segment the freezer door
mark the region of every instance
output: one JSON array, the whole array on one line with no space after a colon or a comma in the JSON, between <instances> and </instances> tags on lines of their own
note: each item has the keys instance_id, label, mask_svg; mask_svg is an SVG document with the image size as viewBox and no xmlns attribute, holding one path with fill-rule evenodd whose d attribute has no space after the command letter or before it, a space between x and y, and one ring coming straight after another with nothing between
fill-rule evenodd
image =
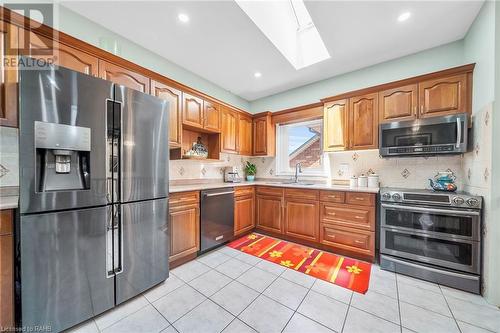
<instances>
[{"instance_id":1,"label":"freezer door","mask_svg":"<svg viewBox=\"0 0 500 333\"><path fill-rule=\"evenodd\" d=\"M20 213L31 213L106 205L106 100L113 97L112 83L60 67L52 70L21 70L19 86L19 116L20 124L19 139L21 148L19 154L20 176ZM69 170L53 167L54 157L69 158ZM76 173L77 168L81 173Z\"/></svg>"},{"instance_id":2,"label":"freezer door","mask_svg":"<svg viewBox=\"0 0 500 333\"><path fill-rule=\"evenodd\" d=\"M97 208L53 213L20 216L21 295L22 323L23 327L42 327L49 325L54 332L66 329L98 314L114 306L114 278L107 278L106 261L106 219L110 212L110 207Z\"/></svg>"},{"instance_id":3,"label":"freezer door","mask_svg":"<svg viewBox=\"0 0 500 333\"><path fill-rule=\"evenodd\" d=\"M121 156L120 160L121 180L121 202L126 202L144 200L166 197L168 193L168 164L169 158L168 135L168 102L147 94L132 90L119 85L115 85L115 100L121 104Z\"/></svg>"},{"instance_id":4,"label":"freezer door","mask_svg":"<svg viewBox=\"0 0 500 333\"><path fill-rule=\"evenodd\" d=\"M121 243L122 259L121 270L116 276L116 304L121 303L141 293L166 279L169 273L168 263L169 251L168 208L168 198L121 204L121 224L122 228Z\"/></svg>"}]
</instances>

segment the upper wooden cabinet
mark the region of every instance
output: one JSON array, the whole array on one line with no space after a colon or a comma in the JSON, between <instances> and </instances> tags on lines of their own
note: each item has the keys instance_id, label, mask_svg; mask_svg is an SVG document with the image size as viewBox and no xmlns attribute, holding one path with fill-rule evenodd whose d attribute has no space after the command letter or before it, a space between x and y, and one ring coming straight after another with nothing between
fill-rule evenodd
<instances>
[{"instance_id":1,"label":"upper wooden cabinet","mask_svg":"<svg viewBox=\"0 0 500 333\"><path fill-rule=\"evenodd\" d=\"M99 76L98 65L99 61L98 58L87 53L54 40L36 34L31 31L20 29L19 42L24 45L25 40L29 47L29 52L22 54L37 59L55 60L54 64L60 66L89 75L95 76ZM38 50L47 49L49 48L53 51L49 54L43 54Z\"/></svg>"},{"instance_id":2,"label":"upper wooden cabinet","mask_svg":"<svg viewBox=\"0 0 500 333\"><path fill-rule=\"evenodd\" d=\"M152 80L151 83L151 93L155 96L165 100L169 102L169 144L170 148L176 148L181 147L182 143L182 92L179 90L171 87L159 82Z\"/></svg>"},{"instance_id":3,"label":"upper wooden cabinet","mask_svg":"<svg viewBox=\"0 0 500 333\"><path fill-rule=\"evenodd\" d=\"M271 114L272 113L268 112L265 114L257 117L253 119L253 155L258 156L275 156L275 129L272 123Z\"/></svg>"},{"instance_id":4,"label":"upper wooden cabinet","mask_svg":"<svg viewBox=\"0 0 500 333\"><path fill-rule=\"evenodd\" d=\"M208 130L217 131L221 130L220 129L220 109L219 105L216 104L205 100L203 104L204 122L204 128Z\"/></svg>"},{"instance_id":5,"label":"upper wooden cabinet","mask_svg":"<svg viewBox=\"0 0 500 333\"><path fill-rule=\"evenodd\" d=\"M238 151L237 143L238 139L238 114L237 112L226 107L222 107L221 116L221 151L228 153L237 153Z\"/></svg>"},{"instance_id":6,"label":"upper wooden cabinet","mask_svg":"<svg viewBox=\"0 0 500 333\"><path fill-rule=\"evenodd\" d=\"M238 145L237 143L239 154L242 155L248 156L252 155L252 118L248 116L244 115L240 113L238 116Z\"/></svg>"},{"instance_id":7,"label":"upper wooden cabinet","mask_svg":"<svg viewBox=\"0 0 500 333\"><path fill-rule=\"evenodd\" d=\"M17 59L18 55L17 50L19 29L16 26L0 21L0 49L1 60L0 65L0 126L6 126L17 127L18 110L17 105L18 98L17 93L18 73L16 67L9 66L9 63L13 63Z\"/></svg>"},{"instance_id":8,"label":"upper wooden cabinet","mask_svg":"<svg viewBox=\"0 0 500 333\"><path fill-rule=\"evenodd\" d=\"M193 127L199 128L203 128L204 123L203 110L203 101L201 98L191 95L187 93L183 93L183 124Z\"/></svg>"},{"instance_id":9,"label":"upper wooden cabinet","mask_svg":"<svg viewBox=\"0 0 500 333\"><path fill-rule=\"evenodd\" d=\"M378 148L378 94L375 93L362 96L354 97L349 100L349 149L371 149Z\"/></svg>"},{"instance_id":10,"label":"upper wooden cabinet","mask_svg":"<svg viewBox=\"0 0 500 333\"><path fill-rule=\"evenodd\" d=\"M105 61L103 60L99 60L99 77L106 80L119 84L132 89L140 91L144 93L150 93L150 79L145 76L122 67Z\"/></svg>"},{"instance_id":11,"label":"upper wooden cabinet","mask_svg":"<svg viewBox=\"0 0 500 333\"><path fill-rule=\"evenodd\" d=\"M428 117L447 115L458 113L466 112L468 108L467 73L453 76L424 81L419 83L419 105L420 103L419 117L423 118Z\"/></svg>"},{"instance_id":12,"label":"upper wooden cabinet","mask_svg":"<svg viewBox=\"0 0 500 333\"><path fill-rule=\"evenodd\" d=\"M342 100L330 102L324 105L323 128L324 137L323 138L323 146L324 151L339 151L347 149L348 111L349 104L347 99L342 99Z\"/></svg>"},{"instance_id":13,"label":"upper wooden cabinet","mask_svg":"<svg viewBox=\"0 0 500 333\"><path fill-rule=\"evenodd\" d=\"M418 109L418 84L412 84L396 88L385 90L379 93L379 116L380 122L386 122L398 120L411 120L416 118Z\"/></svg>"}]
</instances>

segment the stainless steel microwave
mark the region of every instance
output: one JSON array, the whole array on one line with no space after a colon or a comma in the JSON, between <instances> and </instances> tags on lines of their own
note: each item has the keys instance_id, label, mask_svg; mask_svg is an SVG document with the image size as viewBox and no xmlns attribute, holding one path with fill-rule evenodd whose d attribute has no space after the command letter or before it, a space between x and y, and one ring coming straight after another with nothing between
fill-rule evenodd
<instances>
[{"instance_id":1,"label":"stainless steel microwave","mask_svg":"<svg viewBox=\"0 0 500 333\"><path fill-rule=\"evenodd\" d=\"M427 118L410 121L400 121L381 124L379 128L379 149L380 155L384 157L397 156L403 156L449 154L459 154L467 151L468 143L468 115L465 113L453 115Z\"/></svg>"}]
</instances>

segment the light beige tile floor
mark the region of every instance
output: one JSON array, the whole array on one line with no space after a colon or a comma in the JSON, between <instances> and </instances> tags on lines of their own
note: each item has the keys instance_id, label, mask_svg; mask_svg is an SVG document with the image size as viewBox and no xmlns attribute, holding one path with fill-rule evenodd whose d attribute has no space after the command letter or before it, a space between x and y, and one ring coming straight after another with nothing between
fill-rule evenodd
<instances>
[{"instance_id":1,"label":"light beige tile floor","mask_svg":"<svg viewBox=\"0 0 500 333\"><path fill-rule=\"evenodd\" d=\"M373 265L369 292L363 295L285 268L264 261L224 246L172 271L168 280L126 303L72 329L71 332L104 332L108 333L135 332L195 333L296 332L304 333L327 332L349 333L358 332L444 333L449 332L500 332L500 310L489 304L480 296L381 270L377 265Z\"/></svg>"}]
</instances>

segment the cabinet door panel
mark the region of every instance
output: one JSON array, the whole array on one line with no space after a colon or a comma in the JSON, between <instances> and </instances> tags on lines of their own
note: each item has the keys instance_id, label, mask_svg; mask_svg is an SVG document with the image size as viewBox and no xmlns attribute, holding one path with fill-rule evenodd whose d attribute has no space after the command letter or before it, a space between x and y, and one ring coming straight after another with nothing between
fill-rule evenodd
<instances>
[{"instance_id":1,"label":"cabinet door panel","mask_svg":"<svg viewBox=\"0 0 500 333\"><path fill-rule=\"evenodd\" d=\"M252 118L248 117L241 114L239 115L238 130L238 145L239 154L242 155L248 156L252 155Z\"/></svg>"},{"instance_id":2,"label":"cabinet door panel","mask_svg":"<svg viewBox=\"0 0 500 333\"><path fill-rule=\"evenodd\" d=\"M371 208L355 206L339 205L323 203L321 205L321 218L323 222L326 222L351 227L358 229L362 229L371 231L375 231L375 209Z\"/></svg>"},{"instance_id":3,"label":"cabinet door panel","mask_svg":"<svg viewBox=\"0 0 500 333\"><path fill-rule=\"evenodd\" d=\"M17 66L9 66L9 64L15 64L18 56L18 34L19 30L16 26L0 21L0 56L1 56L0 71L0 125L3 126L17 127L18 122L17 87L18 79Z\"/></svg>"},{"instance_id":4,"label":"cabinet door panel","mask_svg":"<svg viewBox=\"0 0 500 333\"><path fill-rule=\"evenodd\" d=\"M114 64L101 60L99 60L99 75L102 79L110 81L127 87L144 93L150 93L150 79L147 77L140 74Z\"/></svg>"},{"instance_id":5,"label":"cabinet door panel","mask_svg":"<svg viewBox=\"0 0 500 333\"><path fill-rule=\"evenodd\" d=\"M319 233L319 202L310 200L293 200L287 199L285 202L285 233L286 235L311 241L318 241Z\"/></svg>"},{"instance_id":6,"label":"cabinet door panel","mask_svg":"<svg viewBox=\"0 0 500 333\"><path fill-rule=\"evenodd\" d=\"M328 103L324 105L323 131L324 135L323 142L324 151L339 151L347 149L347 134L348 126L347 128L348 110L348 100L345 99Z\"/></svg>"},{"instance_id":7,"label":"cabinet door panel","mask_svg":"<svg viewBox=\"0 0 500 333\"><path fill-rule=\"evenodd\" d=\"M275 130L270 114L257 118L254 118L253 123L253 155L258 156L275 156Z\"/></svg>"},{"instance_id":8,"label":"cabinet door panel","mask_svg":"<svg viewBox=\"0 0 500 333\"><path fill-rule=\"evenodd\" d=\"M249 231L253 229L255 225L255 221L254 217L255 211L255 202L253 194L248 196L236 198L235 202L234 225L234 234L237 235Z\"/></svg>"},{"instance_id":9,"label":"cabinet door panel","mask_svg":"<svg viewBox=\"0 0 500 333\"><path fill-rule=\"evenodd\" d=\"M441 78L422 82L419 85L419 95L420 113L419 115L421 118L446 115L458 113L467 112L467 74L463 74L445 78Z\"/></svg>"},{"instance_id":10,"label":"cabinet door panel","mask_svg":"<svg viewBox=\"0 0 500 333\"><path fill-rule=\"evenodd\" d=\"M369 256L374 256L374 245L375 241L374 232L359 230L321 223L320 238L322 244L334 247L340 249L358 253Z\"/></svg>"},{"instance_id":11,"label":"cabinet door panel","mask_svg":"<svg viewBox=\"0 0 500 333\"><path fill-rule=\"evenodd\" d=\"M350 141L349 146L350 149L371 149L378 148L378 94L375 93L362 96L351 98L349 110L350 116L349 137Z\"/></svg>"},{"instance_id":12,"label":"cabinet door panel","mask_svg":"<svg viewBox=\"0 0 500 333\"><path fill-rule=\"evenodd\" d=\"M173 208L170 208L170 254L169 261L171 262L190 254L195 253L199 250L199 207L196 205L186 205Z\"/></svg>"},{"instance_id":13,"label":"cabinet door panel","mask_svg":"<svg viewBox=\"0 0 500 333\"><path fill-rule=\"evenodd\" d=\"M183 93L183 124L199 128L202 128L204 120L203 115L203 99L199 98L186 93Z\"/></svg>"},{"instance_id":14,"label":"cabinet door panel","mask_svg":"<svg viewBox=\"0 0 500 333\"><path fill-rule=\"evenodd\" d=\"M282 197L257 196L257 227L267 231L278 233L283 233L282 207Z\"/></svg>"},{"instance_id":15,"label":"cabinet door panel","mask_svg":"<svg viewBox=\"0 0 500 333\"><path fill-rule=\"evenodd\" d=\"M204 101L204 128L209 130L218 131L220 130L220 115L219 106L216 104L212 103L208 101Z\"/></svg>"},{"instance_id":16,"label":"cabinet door panel","mask_svg":"<svg viewBox=\"0 0 500 333\"><path fill-rule=\"evenodd\" d=\"M229 153L238 153L237 140L238 130L237 126L238 122L238 116L236 112L231 110L224 107L221 114L222 118L221 122L222 126L221 131L221 151Z\"/></svg>"},{"instance_id":17,"label":"cabinet door panel","mask_svg":"<svg viewBox=\"0 0 500 333\"><path fill-rule=\"evenodd\" d=\"M182 92L179 90L168 86L156 81L151 81L151 90L153 95L169 102L169 143L170 147L180 147L182 143L182 124L181 120L182 114Z\"/></svg>"},{"instance_id":18,"label":"cabinet door panel","mask_svg":"<svg viewBox=\"0 0 500 333\"><path fill-rule=\"evenodd\" d=\"M417 98L418 86L414 84L383 91L379 93L379 116L380 122L407 120L411 120L417 118Z\"/></svg>"}]
</instances>

